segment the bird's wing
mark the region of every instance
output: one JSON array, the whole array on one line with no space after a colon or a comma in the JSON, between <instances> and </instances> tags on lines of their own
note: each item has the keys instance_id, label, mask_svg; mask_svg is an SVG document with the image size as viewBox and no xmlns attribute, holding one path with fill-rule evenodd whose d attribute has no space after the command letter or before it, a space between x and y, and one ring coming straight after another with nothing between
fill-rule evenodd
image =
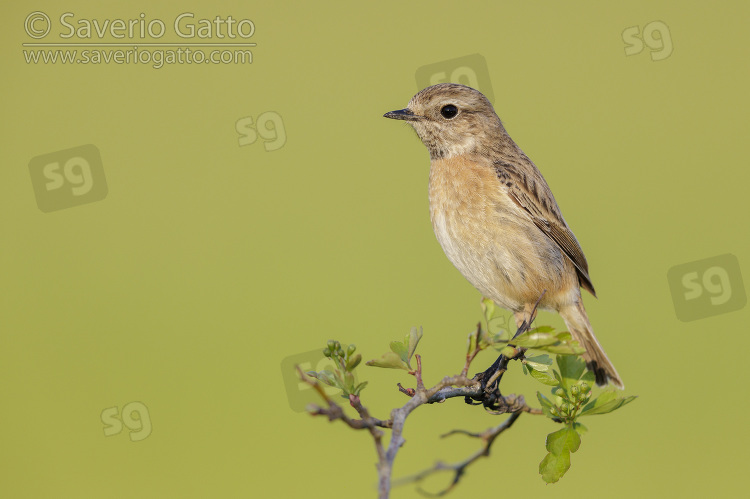
<instances>
[{"instance_id":1,"label":"bird's wing","mask_svg":"<svg viewBox=\"0 0 750 499\"><path fill-rule=\"evenodd\" d=\"M594 288L588 273L588 265L584 254L576 238L565 222L549 187L541 175L529 175L524 168L509 162L500 161L493 163L499 179L508 190L510 197L519 207L528 212L535 225L546 235L555 242L576 267L581 286L596 296ZM532 168L537 169L527 158L526 160Z\"/></svg>"}]
</instances>

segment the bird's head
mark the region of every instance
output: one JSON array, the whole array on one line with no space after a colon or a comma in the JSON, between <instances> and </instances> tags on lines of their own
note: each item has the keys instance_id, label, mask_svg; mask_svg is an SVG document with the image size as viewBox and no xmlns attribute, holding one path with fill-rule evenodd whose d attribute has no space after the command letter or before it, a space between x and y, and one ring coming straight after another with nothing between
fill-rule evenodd
<instances>
[{"instance_id":1,"label":"bird's head","mask_svg":"<svg viewBox=\"0 0 750 499\"><path fill-rule=\"evenodd\" d=\"M500 136L507 135L492 105L482 93L468 86L450 83L441 83L424 89L415 95L404 109L388 112L383 117L403 120L411 125L427 148L432 160L445 159L455 156L470 153L484 153L483 148L490 144L496 143Z\"/></svg>"}]
</instances>

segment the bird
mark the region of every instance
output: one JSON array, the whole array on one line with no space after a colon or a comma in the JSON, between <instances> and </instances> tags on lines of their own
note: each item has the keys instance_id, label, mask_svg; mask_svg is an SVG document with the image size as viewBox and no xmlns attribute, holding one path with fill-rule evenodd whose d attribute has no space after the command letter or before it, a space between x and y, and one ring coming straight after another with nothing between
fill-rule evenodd
<instances>
[{"instance_id":1,"label":"bird","mask_svg":"<svg viewBox=\"0 0 750 499\"><path fill-rule=\"evenodd\" d=\"M594 334L582 300L581 288L597 297L589 273L588 263L579 242L567 224L549 186L536 166L509 135L491 103L480 91L461 84L441 83L423 89L411 98L406 108L385 113L383 117L404 121L412 127L430 154L429 193L430 218L436 237L448 259L479 292L498 306L513 312L517 325L530 324L538 308L559 313L572 336L585 350L583 356L589 370L594 372L597 385L611 384L620 389L624 388L621 378Z\"/></svg>"}]
</instances>

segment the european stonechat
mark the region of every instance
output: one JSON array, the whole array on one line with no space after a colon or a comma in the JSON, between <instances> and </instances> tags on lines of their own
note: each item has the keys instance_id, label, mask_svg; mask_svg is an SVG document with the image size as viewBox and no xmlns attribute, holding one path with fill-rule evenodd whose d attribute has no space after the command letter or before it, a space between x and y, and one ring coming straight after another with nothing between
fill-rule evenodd
<instances>
[{"instance_id":1,"label":"european stonechat","mask_svg":"<svg viewBox=\"0 0 750 499\"><path fill-rule=\"evenodd\" d=\"M586 351L583 355L599 386L611 383L621 389L625 386L595 336L583 305L580 287L595 295L586 259L576 238L565 221L548 185L535 165L509 136L491 104L481 92L463 85L443 83L426 88L415 95L405 109L388 112L385 117L405 121L412 126L430 153L429 195L430 213L434 232L447 257L470 283L499 306L513 312L518 325L534 320L530 315L541 294L540 308L555 311L561 315L573 337Z\"/></svg>"}]
</instances>

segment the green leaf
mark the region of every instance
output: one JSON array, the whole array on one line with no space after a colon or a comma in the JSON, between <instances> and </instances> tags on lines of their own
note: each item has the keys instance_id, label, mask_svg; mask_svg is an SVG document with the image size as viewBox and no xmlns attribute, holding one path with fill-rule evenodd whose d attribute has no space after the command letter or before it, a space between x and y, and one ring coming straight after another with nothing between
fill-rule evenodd
<instances>
[{"instance_id":1,"label":"green leaf","mask_svg":"<svg viewBox=\"0 0 750 499\"><path fill-rule=\"evenodd\" d=\"M557 343L558 341L556 337L548 333L532 333L528 331L515 338L512 342L516 346L528 348L537 348Z\"/></svg>"},{"instance_id":2,"label":"green leaf","mask_svg":"<svg viewBox=\"0 0 750 499\"><path fill-rule=\"evenodd\" d=\"M417 346L423 335L421 326L418 331L417 328L411 328L410 333L406 337L404 343L406 345L408 345L408 356L406 362L408 363L414 354L416 350Z\"/></svg>"},{"instance_id":3,"label":"green leaf","mask_svg":"<svg viewBox=\"0 0 750 499\"><path fill-rule=\"evenodd\" d=\"M536 362L530 361L526 358L522 364L527 365L531 368L538 371L543 372L549 372L550 366L548 365Z\"/></svg>"},{"instance_id":4,"label":"green leaf","mask_svg":"<svg viewBox=\"0 0 750 499\"><path fill-rule=\"evenodd\" d=\"M487 298L483 298L480 305L484 316L487 323L493 318L496 310L496 305L492 300Z\"/></svg>"},{"instance_id":5,"label":"green leaf","mask_svg":"<svg viewBox=\"0 0 750 499\"><path fill-rule=\"evenodd\" d=\"M366 362L366 365L376 367L386 368L403 369L408 371L412 369L403 361L399 355L393 352L387 352L379 359L374 359Z\"/></svg>"},{"instance_id":6,"label":"green leaf","mask_svg":"<svg viewBox=\"0 0 750 499\"><path fill-rule=\"evenodd\" d=\"M557 354L580 354L586 351L577 342L572 340L569 332L562 332L554 334L552 328L546 326L542 326L530 330L522 334L511 343L520 347L533 348Z\"/></svg>"},{"instance_id":7,"label":"green leaf","mask_svg":"<svg viewBox=\"0 0 750 499\"><path fill-rule=\"evenodd\" d=\"M307 372L308 375L315 378L324 383L330 386L337 386L338 384L336 381L334 373L328 370L324 370L320 372L311 371Z\"/></svg>"},{"instance_id":8,"label":"green leaf","mask_svg":"<svg viewBox=\"0 0 750 499\"><path fill-rule=\"evenodd\" d=\"M542 347L540 349L554 354L569 355L579 355L585 352L585 349L579 345L576 341L570 341L566 340L566 343L559 343Z\"/></svg>"},{"instance_id":9,"label":"green leaf","mask_svg":"<svg viewBox=\"0 0 750 499\"><path fill-rule=\"evenodd\" d=\"M361 392L366 386L368 383L366 380L358 385L357 386L353 391L352 393L356 396L359 396Z\"/></svg>"},{"instance_id":10,"label":"green leaf","mask_svg":"<svg viewBox=\"0 0 750 499\"><path fill-rule=\"evenodd\" d=\"M533 328L529 330L530 332L549 333L553 332L555 328L548 326L538 326L540 327Z\"/></svg>"},{"instance_id":11,"label":"green leaf","mask_svg":"<svg viewBox=\"0 0 750 499\"><path fill-rule=\"evenodd\" d=\"M481 341L480 336L483 332L480 328L475 328L468 334L467 341L467 355L471 354L475 350L477 346Z\"/></svg>"},{"instance_id":12,"label":"green leaf","mask_svg":"<svg viewBox=\"0 0 750 499\"><path fill-rule=\"evenodd\" d=\"M421 329L412 328L405 338L403 342L395 341L391 341L390 346L391 352L387 352L379 359L374 359L366 362L366 365L378 367L404 369L408 371L412 371L410 361L423 334Z\"/></svg>"},{"instance_id":13,"label":"green leaf","mask_svg":"<svg viewBox=\"0 0 750 499\"><path fill-rule=\"evenodd\" d=\"M565 474L570 467L570 453L566 453L562 455L556 455L548 453L540 464L539 468L539 472L546 483L556 483Z\"/></svg>"},{"instance_id":14,"label":"green leaf","mask_svg":"<svg viewBox=\"0 0 750 499\"><path fill-rule=\"evenodd\" d=\"M346 368L347 371L351 371L356 368L359 364L361 362L362 358L361 354L356 354L356 355L350 358L347 363Z\"/></svg>"},{"instance_id":15,"label":"green leaf","mask_svg":"<svg viewBox=\"0 0 750 499\"><path fill-rule=\"evenodd\" d=\"M584 433L588 432L588 428L582 424L577 422L573 424L573 426L574 430L580 435L584 434Z\"/></svg>"},{"instance_id":16,"label":"green leaf","mask_svg":"<svg viewBox=\"0 0 750 499\"><path fill-rule=\"evenodd\" d=\"M585 371L586 367L584 360L578 356L568 355L558 355L556 360L563 380L562 386L569 392L571 387L576 384Z\"/></svg>"},{"instance_id":17,"label":"green leaf","mask_svg":"<svg viewBox=\"0 0 750 499\"><path fill-rule=\"evenodd\" d=\"M547 436L546 443L547 454L540 464L539 471L544 481L548 483L553 483L558 481L567 471L570 467L570 453L577 451L580 446L580 436L571 426L567 426L559 430L552 433Z\"/></svg>"},{"instance_id":18,"label":"green leaf","mask_svg":"<svg viewBox=\"0 0 750 499\"><path fill-rule=\"evenodd\" d=\"M580 413L581 416L586 415L592 415L605 414L613 411L633 401L638 396L633 396L617 398L615 392L606 392L601 395L587 404Z\"/></svg>"},{"instance_id":19,"label":"green leaf","mask_svg":"<svg viewBox=\"0 0 750 499\"><path fill-rule=\"evenodd\" d=\"M504 346L500 351L501 354L508 358L514 358L518 353L518 351L514 348L510 346Z\"/></svg>"},{"instance_id":20,"label":"green leaf","mask_svg":"<svg viewBox=\"0 0 750 499\"><path fill-rule=\"evenodd\" d=\"M544 396L541 392L537 392L537 396L541 406L541 408L545 415L550 418L555 418L555 416L551 414L550 410L553 406L552 402Z\"/></svg>"},{"instance_id":21,"label":"green leaf","mask_svg":"<svg viewBox=\"0 0 750 499\"><path fill-rule=\"evenodd\" d=\"M526 356L526 361L547 366L551 366L553 363L553 359L548 356L550 355L544 354L532 356L530 357ZM543 370L542 368L537 370Z\"/></svg>"},{"instance_id":22,"label":"green leaf","mask_svg":"<svg viewBox=\"0 0 750 499\"><path fill-rule=\"evenodd\" d=\"M355 381L353 373L347 371L344 373L343 384L343 389L346 394L353 393L355 388Z\"/></svg>"},{"instance_id":23,"label":"green leaf","mask_svg":"<svg viewBox=\"0 0 750 499\"><path fill-rule=\"evenodd\" d=\"M406 344L398 341L392 341L390 344L390 348L392 352L398 355L402 361L406 363L409 360L408 351ZM407 339L408 341L408 336Z\"/></svg>"},{"instance_id":24,"label":"green leaf","mask_svg":"<svg viewBox=\"0 0 750 499\"><path fill-rule=\"evenodd\" d=\"M542 372L535 369L530 365L525 367L527 367L532 377L533 377L542 383L551 386L557 386L559 383L553 376L546 372Z\"/></svg>"},{"instance_id":25,"label":"green leaf","mask_svg":"<svg viewBox=\"0 0 750 499\"><path fill-rule=\"evenodd\" d=\"M591 411L597 408L608 404L613 401L617 400L617 393L612 390L608 390L603 392L596 398L592 398L583 408L581 414L585 412Z\"/></svg>"},{"instance_id":26,"label":"green leaf","mask_svg":"<svg viewBox=\"0 0 750 499\"><path fill-rule=\"evenodd\" d=\"M558 455L564 452L576 452L580 445L580 437L574 429L567 426L559 430L548 435L546 441L546 449L552 453Z\"/></svg>"}]
</instances>

